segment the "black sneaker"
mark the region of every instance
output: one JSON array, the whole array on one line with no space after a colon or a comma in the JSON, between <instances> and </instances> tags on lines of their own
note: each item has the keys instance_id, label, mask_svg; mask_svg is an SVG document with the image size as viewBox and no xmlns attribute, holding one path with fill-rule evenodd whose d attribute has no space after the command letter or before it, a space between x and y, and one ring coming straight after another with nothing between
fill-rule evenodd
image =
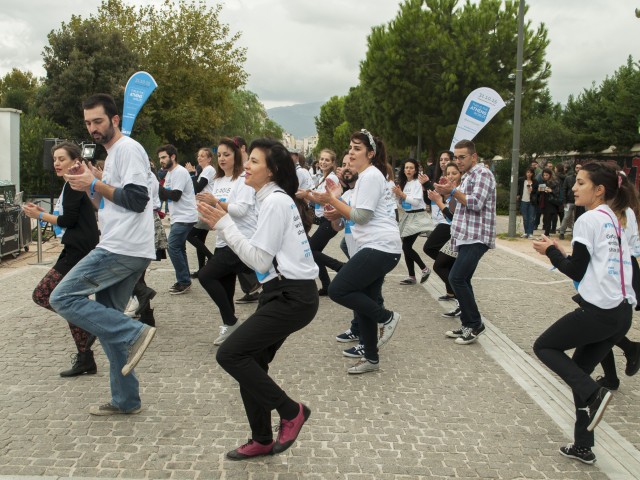
<instances>
[{"instance_id":1,"label":"black sneaker","mask_svg":"<svg viewBox=\"0 0 640 480\"><path fill-rule=\"evenodd\" d=\"M596 381L600 386L612 391L618 390L620 384L620 380L617 378L613 379L609 378L606 376L597 376Z\"/></svg>"},{"instance_id":2,"label":"black sneaker","mask_svg":"<svg viewBox=\"0 0 640 480\"><path fill-rule=\"evenodd\" d=\"M484 324L482 324L475 329L468 327L462 327L462 335L458 337L455 341L455 343L461 345L465 345L470 344L476 341L478 336L485 332L485 328Z\"/></svg>"},{"instance_id":3,"label":"black sneaker","mask_svg":"<svg viewBox=\"0 0 640 480\"><path fill-rule=\"evenodd\" d=\"M436 300L440 301L452 301L456 300L456 297L451 295L446 294L442 296L441 296Z\"/></svg>"},{"instance_id":4,"label":"black sneaker","mask_svg":"<svg viewBox=\"0 0 640 480\"><path fill-rule=\"evenodd\" d=\"M360 340L358 336L352 333L351 329L348 329L348 330L336 336L336 339L338 342L345 343L357 341Z\"/></svg>"},{"instance_id":5,"label":"black sneaker","mask_svg":"<svg viewBox=\"0 0 640 480\"><path fill-rule=\"evenodd\" d=\"M318 295L321 296L328 296L328 289L326 288L320 288L318 291Z\"/></svg>"},{"instance_id":6,"label":"black sneaker","mask_svg":"<svg viewBox=\"0 0 640 480\"><path fill-rule=\"evenodd\" d=\"M190 290L191 286L191 283L187 284L175 283L171 288L170 286L169 292L170 294L175 295L183 294Z\"/></svg>"},{"instance_id":7,"label":"black sneaker","mask_svg":"<svg viewBox=\"0 0 640 480\"><path fill-rule=\"evenodd\" d=\"M455 309L445 313L441 314L443 317L448 318L453 318L460 317L461 313L461 310L459 306L458 305Z\"/></svg>"},{"instance_id":8,"label":"black sneaker","mask_svg":"<svg viewBox=\"0 0 640 480\"><path fill-rule=\"evenodd\" d=\"M612 396L611 392L607 389L603 387L600 387L593 399L586 409L589 416L590 422L587 427L587 431L593 431L603 417L604 412L610 401Z\"/></svg>"},{"instance_id":9,"label":"black sneaker","mask_svg":"<svg viewBox=\"0 0 640 480\"><path fill-rule=\"evenodd\" d=\"M590 447L580 447L573 444L569 444L566 446L560 447L560 453L566 457L575 459L580 461L586 464L592 465L596 462L596 458Z\"/></svg>"},{"instance_id":10,"label":"black sneaker","mask_svg":"<svg viewBox=\"0 0 640 480\"><path fill-rule=\"evenodd\" d=\"M193 279L197 279L199 274L199 270L197 271L191 272L190 277Z\"/></svg>"},{"instance_id":11,"label":"black sneaker","mask_svg":"<svg viewBox=\"0 0 640 480\"><path fill-rule=\"evenodd\" d=\"M462 336L463 335L463 331L462 326L461 328L454 330L450 330L446 332L445 333L446 336L450 338L456 338L456 339Z\"/></svg>"},{"instance_id":12,"label":"black sneaker","mask_svg":"<svg viewBox=\"0 0 640 480\"><path fill-rule=\"evenodd\" d=\"M258 302L260 294L259 292L254 292L256 293L246 294L234 302L237 304L245 304Z\"/></svg>"},{"instance_id":13,"label":"black sneaker","mask_svg":"<svg viewBox=\"0 0 640 480\"><path fill-rule=\"evenodd\" d=\"M632 376L636 374L640 368L640 343L636 342L632 342L632 351L627 356L627 353L624 354L626 358L626 363L625 374L628 376Z\"/></svg>"},{"instance_id":14,"label":"black sneaker","mask_svg":"<svg viewBox=\"0 0 640 480\"><path fill-rule=\"evenodd\" d=\"M360 344L350 348L343 351L343 355L347 357L354 358L364 358L364 345Z\"/></svg>"}]
</instances>

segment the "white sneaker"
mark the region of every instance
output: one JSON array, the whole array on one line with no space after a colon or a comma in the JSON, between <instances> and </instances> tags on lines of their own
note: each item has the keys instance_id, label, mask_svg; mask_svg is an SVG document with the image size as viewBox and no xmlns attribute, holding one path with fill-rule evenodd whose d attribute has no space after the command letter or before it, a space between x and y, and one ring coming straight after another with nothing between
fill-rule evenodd
<instances>
[{"instance_id":1,"label":"white sneaker","mask_svg":"<svg viewBox=\"0 0 640 480\"><path fill-rule=\"evenodd\" d=\"M379 335L377 347L382 348L390 340L396 329L401 316L398 312L393 312L391 318L386 322L382 324L379 324Z\"/></svg>"},{"instance_id":2,"label":"white sneaker","mask_svg":"<svg viewBox=\"0 0 640 480\"><path fill-rule=\"evenodd\" d=\"M220 329L220 333L218 337L214 341L214 345L221 345L240 325L240 321L231 326L227 325L223 325L219 327Z\"/></svg>"},{"instance_id":3,"label":"white sneaker","mask_svg":"<svg viewBox=\"0 0 640 480\"><path fill-rule=\"evenodd\" d=\"M139 304L138 299L134 296L130 299L129 303L124 312L124 314L132 318L139 318L140 314L136 314L136 310L139 308Z\"/></svg>"},{"instance_id":4,"label":"white sneaker","mask_svg":"<svg viewBox=\"0 0 640 480\"><path fill-rule=\"evenodd\" d=\"M379 363L372 363L365 358L363 358L353 366L346 371L350 374L361 374L371 372L378 371L380 367Z\"/></svg>"}]
</instances>

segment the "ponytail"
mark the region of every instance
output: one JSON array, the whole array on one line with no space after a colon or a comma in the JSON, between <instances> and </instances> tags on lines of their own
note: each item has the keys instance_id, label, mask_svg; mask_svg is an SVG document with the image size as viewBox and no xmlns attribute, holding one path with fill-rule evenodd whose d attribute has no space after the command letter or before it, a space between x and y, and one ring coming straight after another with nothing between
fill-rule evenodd
<instances>
[{"instance_id":1,"label":"ponytail","mask_svg":"<svg viewBox=\"0 0 640 480\"><path fill-rule=\"evenodd\" d=\"M351 135L350 140L357 140L364 145L368 151L373 151L374 155L371 164L377 168L383 175L386 179L388 177L387 158L385 145L380 138L374 137L367 129L363 129L358 132L355 132Z\"/></svg>"},{"instance_id":2,"label":"ponytail","mask_svg":"<svg viewBox=\"0 0 640 480\"><path fill-rule=\"evenodd\" d=\"M591 181L595 186L602 185L605 190L604 200L609 206L620 220L620 222L624 227L626 224L626 209L631 208L638 216L639 206L638 195L636 189L630 182L624 173L617 171L615 167L607 163L598 161L585 164L582 169L588 174Z\"/></svg>"}]
</instances>

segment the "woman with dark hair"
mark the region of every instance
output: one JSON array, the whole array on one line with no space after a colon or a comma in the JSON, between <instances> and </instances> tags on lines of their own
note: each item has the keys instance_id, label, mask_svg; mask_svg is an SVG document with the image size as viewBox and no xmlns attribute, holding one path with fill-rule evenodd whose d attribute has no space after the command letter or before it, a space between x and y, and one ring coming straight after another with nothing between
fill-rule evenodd
<instances>
[{"instance_id":1,"label":"woman with dark hair","mask_svg":"<svg viewBox=\"0 0 640 480\"><path fill-rule=\"evenodd\" d=\"M329 297L337 303L355 311L358 316L364 349L364 356L352 367L346 371L351 374L360 374L379 370L378 347L389 341L401 316L397 313L386 309L382 301L382 286L385 276L399 263L402 246L398 226L394 217L392 194L387 183L387 163L384 143L364 129L351 135L350 144L350 164L358 173L358 178L348 206L340 200L341 189L329 184L325 194L313 193L314 202L329 205L337 210L346 219L354 222L351 231L356 247L356 252L335 277L329 288Z\"/></svg>"},{"instance_id":2,"label":"woman with dark hair","mask_svg":"<svg viewBox=\"0 0 640 480\"><path fill-rule=\"evenodd\" d=\"M199 176L193 176L194 190L196 195L202 192L207 193L212 193L213 189L213 181L216 176L216 171L212 165L213 159L213 152L211 148L199 148L197 156L197 162L201 169ZM198 264L198 271L192 272L190 277L197 278L198 272L212 256L212 254L205 244L209 229L203 222L198 222L192 229L187 238L187 241L196 248ZM196 172L195 168L188 162L185 167L192 175Z\"/></svg>"},{"instance_id":3,"label":"woman with dark hair","mask_svg":"<svg viewBox=\"0 0 640 480\"><path fill-rule=\"evenodd\" d=\"M64 247L56 263L41 280L33 292L33 300L36 304L49 310L53 310L49 302L51 294L55 288L76 264L97 246L99 239L99 235L94 206L85 192L74 190L65 182L52 214L48 213L41 207L32 203L25 204L22 209L28 217L52 224L55 232ZM97 368L91 347L96 337L79 327L68 323L77 349L71 369L61 372L59 376L70 377L85 374L96 374ZM52 147L53 165L57 176L62 177L81 161L81 152L78 146L69 142L63 142Z\"/></svg>"},{"instance_id":4,"label":"woman with dark hair","mask_svg":"<svg viewBox=\"0 0 640 480\"><path fill-rule=\"evenodd\" d=\"M538 183L536 180L535 168L529 167L525 171L525 175L518 180L518 193L517 198L520 202L520 207L522 215L524 233L521 238L529 238L533 236L535 217L535 212L537 201Z\"/></svg>"},{"instance_id":5,"label":"woman with dark hair","mask_svg":"<svg viewBox=\"0 0 640 480\"><path fill-rule=\"evenodd\" d=\"M594 368L625 335L631 326L633 307L637 302L632 283L631 249L628 240L638 233L635 215L627 215L628 209L636 193L632 185L609 165L602 162L593 162L584 166L577 176L573 189L576 205L584 206L587 210L574 225L571 257L567 255L557 243L544 236L533 244L535 251L548 257L556 268L571 278L577 286L578 294L574 298L579 307L556 322L535 341L533 348L539 359L569 385L573 391L576 413L573 443L559 449L561 454L591 465L597 460L591 449L594 445L594 429L600 421L611 398L611 392L591 378ZM576 349L571 357L567 356L566 351Z\"/></svg>"},{"instance_id":6,"label":"woman with dark hair","mask_svg":"<svg viewBox=\"0 0 640 480\"><path fill-rule=\"evenodd\" d=\"M453 152L446 150L444 150L439 153L437 162L433 165L431 177L427 169L424 174L418 174L418 180L422 183L425 194L425 202L429 202L426 193L429 190L433 190L433 185L439 182L441 178L445 175L446 166L453 161ZM436 218L433 220L437 222Z\"/></svg>"},{"instance_id":7,"label":"woman with dark hair","mask_svg":"<svg viewBox=\"0 0 640 480\"><path fill-rule=\"evenodd\" d=\"M421 271L420 283L424 283L428 278L431 272L414 249L413 245L420 234L433 228L426 212L426 204L424 200L422 186L418 180L419 164L415 159L407 159L399 172L397 185L393 187L392 191L396 196L404 213L400 220L400 235L402 239L402 248L409 276L399 283L403 285L413 285L417 283L414 264L418 264Z\"/></svg>"},{"instance_id":8,"label":"woman with dark hair","mask_svg":"<svg viewBox=\"0 0 640 480\"><path fill-rule=\"evenodd\" d=\"M217 206L230 215L238 229L247 237L251 237L255 231L256 218L255 203L255 191L245 184L243 173L243 163L241 150L231 138L222 138L219 143L217 153L216 175L208 190L197 195L197 200L213 206ZM214 253L207 263L199 271L198 280L219 309L223 324L220 327L219 335L213 343L219 345L239 326L238 319L235 314L235 307L233 299L238 274L252 272L224 240L223 236L217 235Z\"/></svg>"},{"instance_id":9,"label":"woman with dark hair","mask_svg":"<svg viewBox=\"0 0 640 480\"><path fill-rule=\"evenodd\" d=\"M550 236L551 226L554 218L557 217L558 205L561 204L560 195L561 197L560 186L553 176L553 171L549 168L544 168L542 172L542 182L539 183L538 188L538 205L542 213L544 234L546 236Z\"/></svg>"},{"instance_id":10,"label":"woman with dark hair","mask_svg":"<svg viewBox=\"0 0 640 480\"><path fill-rule=\"evenodd\" d=\"M321 255L322 252L332 238L336 237L337 231L332 228L330 221L325 218L323 205L315 204L314 207L315 223L317 228L309 239L309 243L315 260L319 268L319 278L321 283L320 296L327 296L330 283L330 278L327 269L327 267L337 271L343 266L342 262L336 261L330 257ZM298 190L296 197L312 202L310 195L311 192L326 192L327 178L335 184L339 184L339 180L335 173L336 165L336 153L329 149L321 150L318 163L323 176L317 186L310 190Z\"/></svg>"},{"instance_id":11,"label":"woman with dark hair","mask_svg":"<svg viewBox=\"0 0 640 480\"><path fill-rule=\"evenodd\" d=\"M298 181L290 154L281 143L266 138L253 141L249 150L249 159L245 166L246 184L255 189L257 202L260 206L255 233L249 238L242 233L231 216L219 206L215 208L200 202L197 208L201 216L225 241L240 259L255 270L263 287L257 310L231 334L218 350L216 358L221 367L237 380L251 430L251 439L245 444L227 453L229 459L240 460L283 452L293 444L311 412L308 407L289 398L268 374L269 365L288 336L309 324L318 311L319 299L315 279L319 271L313 260L305 231L304 218L299 211L307 206L295 197L298 187ZM271 412L274 408L280 416L278 436L274 443L271 425Z\"/></svg>"}]
</instances>

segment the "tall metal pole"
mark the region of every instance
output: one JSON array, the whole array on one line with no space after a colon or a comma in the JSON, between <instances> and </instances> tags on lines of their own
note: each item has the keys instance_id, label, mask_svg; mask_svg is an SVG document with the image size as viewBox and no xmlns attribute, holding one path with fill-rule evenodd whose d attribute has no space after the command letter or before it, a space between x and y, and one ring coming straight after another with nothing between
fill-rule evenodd
<instances>
[{"instance_id":1,"label":"tall metal pole","mask_svg":"<svg viewBox=\"0 0 640 480\"><path fill-rule=\"evenodd\" d=\"M524 0L520 0L519 4L518 21L517 65L516 70L516 84L514 109L512 156L511 180L509 214L509 220L508 235L513 238L516 234L516 223L517 209L516 199L517 195L520 149L519 151L520 141L521 109L522 83L523 48L524 36Z\"/></svg>"}]
</instances>

